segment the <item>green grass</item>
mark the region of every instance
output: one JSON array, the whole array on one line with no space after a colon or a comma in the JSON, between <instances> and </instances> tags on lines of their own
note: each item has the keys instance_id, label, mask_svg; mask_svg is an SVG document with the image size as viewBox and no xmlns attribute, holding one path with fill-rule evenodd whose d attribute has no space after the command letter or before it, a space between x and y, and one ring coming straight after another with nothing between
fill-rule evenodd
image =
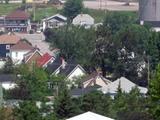
<instances>
[{"instance_id":1,"label":"green grass","mask_svg":"<svg viewBox=\"0 0 160 120\"><path fill-rule=\"evenodd\" d=\"M54 7L50 6L49 7L43 8L36 8L35 14L36 12L35 17L35 21L39 21L44 18L47 17L51 16L57 13L58 13L58 9Z\"/></svg>"},{"instance_id":2,"label":"green grass","mask_svg":"<svg viewBox=\"0 0 160 120\"><path fill-rule=\"evenodd\" d=\"M105 11L103 10L99 10L89 9L85 9L84 13L86 13L90 15L94 18L96 23L98 22L102 22L105 16Z\"/></svg>"},{"instance_id":3,"label":"green grass","mask_svg":"<svg viewBox=\"0 0 160 120\"><path fill-rule=\"evenodd\" d=\"M5 15L16 9L21 5L19 4L0 4L0 15Z\"/></svg>"}]
</instances>

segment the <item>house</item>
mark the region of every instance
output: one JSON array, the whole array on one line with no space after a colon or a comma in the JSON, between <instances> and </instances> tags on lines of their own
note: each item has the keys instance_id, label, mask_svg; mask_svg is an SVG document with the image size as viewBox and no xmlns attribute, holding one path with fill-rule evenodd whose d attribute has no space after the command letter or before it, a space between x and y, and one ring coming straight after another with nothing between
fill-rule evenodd
<instances>
[{"instance_id":1,"label":"house","mask_svg":"<svg viewBox=\"0 0 160 120\"><path fill-rule=\"evenodd\" d=\"M79 26L84 26L86 28L90 28L93 24L94 26L94 18L87 14L80 14L78 15L73 19L72 24L76 26L78 25Z\"/></svg>"},{"instance_id":2,"label":"house","mask_svg":"<svg viewBox=\"0 0 160 120\"><path fill-rule=\"evenodd\" d=\"M54 15L50 17L46 18L42 20L42 28L43 32L46 28L56 28L62 26L64 26L67 22L67 18L59 14L55 14L57 15Z\"/></svg>"},{"instance_id":3,"label":"house","mask_svg":"<svg viewBox=\"0 0 160 120\"><path fill-rule=\"evenodd\" d=\"M106 87L107 85L111 83L111 81L103 77L100 73L96 72L92 73L92 74L85 77L82 82L82 87L86 88L92 86L98 85L102 87Z\"/></svg>"},{"instance_id":4,"label":"house","mask_svg":"<svg viewBox=\"0 0 160 120\"><path fill-rule=\"evenodd\" d=\"M84 113L73 117L68 119L65 120L115 120L108 117L103 116L89 111L89 112Z\"/></svg>"},{"instance_id":5,"label":"house","mask_svg":"<svg viewBox=\"0 0 160 120\"><path fill-rule=\"evenodd\" d=\"M140 91L141 94L145 95L147 92L148 91L147 88L143 87L141 87L132 82L126 78L124 77L122 77L120 78L104 87L100 88L99 90L103 92L104 94L108 93L109 94L113 97L116 95L118 87L120 86L120 88L121 88L123 92L128 93L134 88L137 87Z\"/></svg>"},{"instance_id":6,"label":"house","mask_svg":"<svg viewBox=\"0 0 160 120\"><path fill-rule=\"evenodd\" d=\"M17 36L13 34L3 34L5 35L0 35L0 57L5 57L10 56L10 48L14 45L19 41L20 41L20 37Z\"/></svg>"},{"instance_id":7,"label":"house","mask_svg":"<svg viewBox=\"0 0 160 120\"><path fill-rule=\"evenodd\" d=\"M33 47L28 43L25 41L19 41L16 45L12 46L10 50L11 60L12 58L13 63L18 64L22 63L22 61L24 57L25 54L34 49L34 47Z\"/></svg>"},{"instance_id":8,"label":"house","mask_svg":"<svg viewBox=\"0 0 160 120\"><path fill-rule=\"evenodd\" d=\"M37 66L40 67L46 68L49 64L54 63L52 62L56 59L55 58L47 53L46 53L38 59L37 60Z\"/></svg>"},{"instance_id":9,"label":"house","mask_svg":"<svg viewBox=\"0 0 160 120\"><path fill-rule=\"evenodd\" d=\"M60 57L56 58L54 62L48 65L47 68L46 68L49 73L53 75L53 74L57 75L58 74L65 76L66 78L67 79L71 81L75 78L80 77L86 74L85 70L78 64L77 64L71 60L72 61L64 62L66 61L62 58L58 58Z\"/></svg>"},{"instance_id":10,"label":"house","mask_svg":"<svg viewBox=\"0 0 160 120\"><path fill-rule=\"evenodd\" d=\"M9 14L5 17L5 27L6 31L15 32L29 32L31 28L30 22L30 18L29 14L24 11L16 10L18 11L14 11Z\"/></svg>"},{"instance_id":11,"label":"house","mask_svg":"<svg viewBox=\"0 0 160 120\"><path fill-rule=\"evenodd\" d=\"M6 90L12 89L16 87L16 83L15 82L17 77L15 75L11 74L0 74L0 83L1 83L3 88Z\"/></svg>"},{"instance_id":12,"label":"house","mask_svg":"<svg viewBox=\"0 0 160 120\"><path fill-rule=\"evenodd\" d=\"M42 57L42 53L40 52L38 48L33 48L35 49L30 50L28 53L24 54L23 58L23 62L26 64L31 65L34 63L36 63L38 59Z\"/></svg>"}]
</instances>

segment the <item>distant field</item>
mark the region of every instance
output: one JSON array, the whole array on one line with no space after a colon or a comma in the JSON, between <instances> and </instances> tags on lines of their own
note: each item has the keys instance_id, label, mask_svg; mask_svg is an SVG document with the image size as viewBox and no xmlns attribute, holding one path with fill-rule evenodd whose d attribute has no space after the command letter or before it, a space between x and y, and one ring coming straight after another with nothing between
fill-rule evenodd
<instances>
[{"instance_id":1,"label":"distant field","mask_svg":"<svg viewBox=\"0 0 160 120\"><path fill-rule=\"evenodd\" d=\"M35 16L35 20L38 21L39 21L47 16L48 17L53 15L57 13L58 13L58 9L54 7L51 6L44 8L36 8L35 14L36 12Z\"/></svg>"},{"instance_id":2,"label":"distant field","mask_svg":"<svg viewBox=\"0 0 160 120\"><path fill-rule=\"evenodd\" d=\"M36 7L35 14L35 21L39 21L47 16L48 16L48 17L53 15L57 13L59 13L60 10L59 10L55 7L48 5L50 6L46 6L42 8L38 7ZM85 8L83 12L91 15L95 20L95 22L103 22L103 20L104 18L107 13L107 11L105 14L105 10L95 9L91 9ZM7 14L21 6L21 4L0 4L0 15L4 15ZM128 12L128 14L132 14L131 15L135 14L135 12ZM32 16L33 18L33 10L31 10L30 13Z\"/></svg>"},{"instance_id":3,"label":"distant field","mask_svg":"<svg viewBox=\"0 0 160 120\"><path fill-rule=\"evenodd\" d=\"M19 4L0 4L0 15L5 15L16 9L21 5Z\"/></svg>"}]
</instances>

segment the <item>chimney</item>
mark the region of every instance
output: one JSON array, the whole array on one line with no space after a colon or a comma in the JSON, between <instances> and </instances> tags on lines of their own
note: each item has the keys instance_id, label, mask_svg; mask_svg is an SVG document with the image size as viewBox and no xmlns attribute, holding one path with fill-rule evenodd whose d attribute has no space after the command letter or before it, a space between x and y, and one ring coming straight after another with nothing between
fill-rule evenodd
<instances>
[{"instance_id":1,"label":"chimney","mask_svg":"<svg viewBox=\"0 0 160 120\"><path fill-rule=\"evenodd\" d=\"M62 69L65 69L66 63L63 57L61 57L62 65Z\"/></svg>"}]
</instances>

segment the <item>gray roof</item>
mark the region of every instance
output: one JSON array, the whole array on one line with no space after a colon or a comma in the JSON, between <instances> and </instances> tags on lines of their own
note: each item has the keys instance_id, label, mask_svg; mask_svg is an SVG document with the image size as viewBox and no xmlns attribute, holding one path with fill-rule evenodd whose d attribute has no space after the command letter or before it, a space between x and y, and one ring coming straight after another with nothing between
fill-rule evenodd
<instances>
[{"instance_id":1,"label":"gray roof","mask_svg":"<svg viewBox=\"0 0 160 120\"><path fill-rule=\"evenodd\" d=\"M11 80L11 82L16 80L16 75L12 74L0 74L0 82L10 82Z\"/></svg>"},{"instance_id":2,"label":"gray roof","mask_svg":"<svg viewBox=\"0 0 160 120\"><path fill-rule=\"evenodd\" d=\"M70 93L72 97L80 97L81 96L89 93L95 91L102 86L94 85L96 86L92 86L85 88L78 88L72 89Z\"/></svg>"}]
</instances>

